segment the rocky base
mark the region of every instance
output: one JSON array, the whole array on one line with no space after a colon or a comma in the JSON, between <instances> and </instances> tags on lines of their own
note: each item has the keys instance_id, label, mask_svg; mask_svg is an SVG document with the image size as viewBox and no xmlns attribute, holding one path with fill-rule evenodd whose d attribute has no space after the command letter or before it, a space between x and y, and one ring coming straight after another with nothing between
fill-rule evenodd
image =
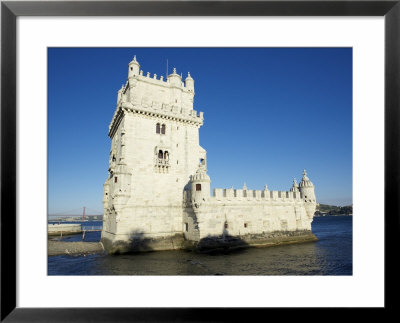
<instances>
[{"instance_id":1,"label":"rocky base","mask_svg":"<svg viewBox=\"0 0 400 323\"><path fill-rule=\"evenodd\" d=\"M269 233L244 235L239 237L226 235L222 236L209 236L204 238L199 241L193 241L185 240L183 234L177 234L169 237L155 238L147 238L133 239L129 241L123 241L119 240L113 241L103 236L101 241L108 254L120 254L132 252L143 252L167 250L187 250L203 252L218 249L233 249L249 247L263 247L286 244L309 242L318 240L316 236L310 231L278 231Z\"/></svg>"},{"instance_id":2,"label":"rocky base","mask_svg":"<svg viewBox=\"0 0 400 323\"><path fill-rule=\"evenodd\" d=\"M285 244L300 243L304 242L317 241L317 237L310 231L276 231L276 232L257 234L251 234L238 237L234 236L229 236L205 237L198 242L193 244L192 248L199 251L204 251L216 249L232 249L250 247L264 247Z\"/></svg>"},{"instance_id":3,"label":"rocky base","mask_svg":"<svg viewBox=\"0 0 400 323\"><path fill-rule=\"evenodd\" d=\"M104 247L108 254L120 254L132 252L143 252L167 250L172 250L183 249L184 243L184 238L183 234L175 234L175 235L166 237L152 238L133 238L127 241L119 240L112 240L108 238L103 235L101 241Z\"/></svg>"},{"instance_id":4,"label":"rocky base","mask_svg":"<svg viewBox=\"0 0 400 323\"><path fill-rule=\"evenodd\" d=\"M70 242L58 241L48 240L48 256L65 255L84 255L98 253L103 253L104 251L102 244L99 242Z\"/></svg>"}]
</instances>

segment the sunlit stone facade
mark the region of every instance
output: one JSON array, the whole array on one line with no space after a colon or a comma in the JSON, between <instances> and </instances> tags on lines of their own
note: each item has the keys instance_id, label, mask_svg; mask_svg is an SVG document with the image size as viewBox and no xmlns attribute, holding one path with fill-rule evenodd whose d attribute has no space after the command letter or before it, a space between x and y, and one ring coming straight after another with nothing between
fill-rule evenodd
<instances>
[{"instance_id":1,"label":"sunlit stone facade","mask_svg":"<svg viewBox=\"0 0 400 323\"><path fill-rule=\"evenodd\" d=\"M266 185L264 190L250 190L245 186L240 189L215 189L210 193L210 178L207 174L207 163L206 152L199 144L199 129L203 123L203 113L193 109L194 81L189 72L184 81L175 69L166 79L142 71L135 57L129 64L128 79L118 92L116 109L109 128L109 136L111 140L108 175L104 185L104 221L101 241L108 253L120 253L132 251L165 250L188 248L202 249L251 245L266 245L279 243L315 240L315 236L311 233L311 224L316 206L314 188L305 171L299 186L295 180L290 191L269 191Z\"/></svg>"}]
</instances>

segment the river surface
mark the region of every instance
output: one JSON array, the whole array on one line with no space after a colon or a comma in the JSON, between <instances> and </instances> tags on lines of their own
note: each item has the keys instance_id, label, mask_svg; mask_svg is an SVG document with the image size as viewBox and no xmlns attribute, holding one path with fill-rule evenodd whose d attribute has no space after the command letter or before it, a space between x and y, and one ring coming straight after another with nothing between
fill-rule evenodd
<instances>
[{"instance_id":1,"label":"river surface","mask_svg":"<svg viewBox=\"0 0 400 323\"><path fill-rule=\"evenodd\" d=\"M319 240L315 242L260 248L250 248L227 252L216 252L204 254L185 251L164 251L114 256L99 254L84 256L48 256L48 275L352 275L352 216L327 216L325 217L313 217L312 230ZM85 234L85 241L91 242L100 240L100 231ZM65 236L62 241L82 241L82 235ZM100 222L88 222L82 224L82 227L102 224Z\"/></svg>"}]
</instances>

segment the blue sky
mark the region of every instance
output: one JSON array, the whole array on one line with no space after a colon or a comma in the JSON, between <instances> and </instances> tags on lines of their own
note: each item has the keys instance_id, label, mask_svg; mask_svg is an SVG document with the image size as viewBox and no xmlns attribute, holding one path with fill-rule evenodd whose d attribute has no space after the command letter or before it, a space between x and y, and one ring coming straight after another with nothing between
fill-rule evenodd
<instances>
[{"instance_id":1,"label":"blue sky","mask_svg":"<svg viewBox=\"0 0 400 323\"><path fill-rule=\"evenodd\" d=\"M49 214L78 214L85 205L91 214L102 211L103 184L107 176L110 139L107 135L108 127L116 107L117 91L127 79L129 61L136 55L143 71L165 76L167 58L170 74L174 66L185 77L189 71L195 82L194 110L204 111L204 124L200 131L200 144L207 152L208 172L211 178L211 188L242 188L244 181L249 189L262 189L266 183L271 190L289 190L295 176L299 182L304 167L315 186L317 201L324 204L341 205L352 205L352 48L48 48L48 194Z\"/></svg>"}]
</instances>

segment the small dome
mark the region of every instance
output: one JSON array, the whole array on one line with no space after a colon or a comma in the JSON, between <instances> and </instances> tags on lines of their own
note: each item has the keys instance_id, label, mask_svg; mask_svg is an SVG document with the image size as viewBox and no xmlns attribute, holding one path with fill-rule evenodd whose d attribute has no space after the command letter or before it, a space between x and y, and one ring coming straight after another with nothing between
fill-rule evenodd
<instances>
[{"instance_id":1,"label":"small dome","mask_svg":"<svg viewBox=\"0 0 400 323\"><path fill-rule=\"evenodd\" d=\"M190 92L194 92L194 81L189 72L188 75L185 80L185 86Z\"/></svg>"},{"instance_id":2,"label":"small dome","mask_svg":"<svg viewBox=\"0 0 400 323\"><path fill-rule=\"evenodd\" d=\"M307 176L306 170L303 171L303 176L302 180L299 185L299 187L314 187L312 183Z\"/></svg>"},{"instance_id":3,"label":"small dome","mask_svg":"<svg viewBox=\"0 0 400 323\"><path fill-rule=\"evenodd\" d=\"M210 182L210 178L207 173L205 168L204 165L200 165L197 171L196 170L196 174L193 175L191 180L194 181L205 181Z\"/></svg>"},{"instance_id":4,"label":"small dome","mask_svg":"<svg viewBox=\"0 0 400 323\"><path fill-rule=\"evenodd\" d=\"M168 75L167 80L170 84L177 87L182 87L181 76L176 73L176 68L174 68L172 74Z\"/></svg>"},{"instance_id":5,"label":"small dome","mask_svg":"<svg viewBox=\"0 0 400 323\"><path fill-rule=\"evenodd\" d=\"M173 76L178 77L176 76L181 77L178 73L177 75L176 69L174 66L173 71L168 77L169 77Z\"/></svg>"},{"instance_id":6,"label":"small dome","mask_svg":"<svg viewBox=\"0 0 400 323\"><path fill-rule=\"evenodd\" d=\"M133 60L128 64L135 64L140 66L139 62L136 60L136 56L135 54Z\"/></svg>"}]
</instances>

